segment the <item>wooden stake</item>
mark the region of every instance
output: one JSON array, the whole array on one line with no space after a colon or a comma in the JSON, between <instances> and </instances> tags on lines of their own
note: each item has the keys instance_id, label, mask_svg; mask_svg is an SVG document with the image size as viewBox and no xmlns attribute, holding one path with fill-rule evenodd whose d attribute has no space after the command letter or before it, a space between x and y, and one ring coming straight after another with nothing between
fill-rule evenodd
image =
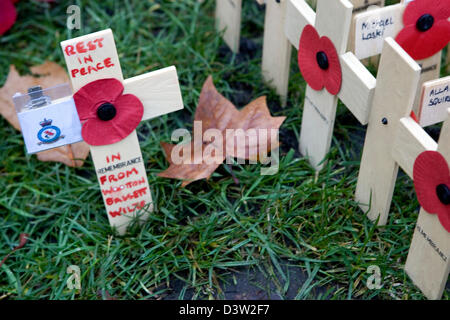
<instances>
[{"instance_id":1,"label":"wooden stake","mask_svg":"<svg viewBox=\"0 0 450 320\"><path fill-rule=\"evenodd\" d=\"M401 118L409 116L419 80L420 74L420 67L392 38L387 38L384 43L383 52L381 57L373 103L368 125L356 190L356 199L371 220L375 220L379 217L378 225L386 224L398 170L398 164L391 155L394 145L393 139Z\"/></svg>"},{"instance_id":2,"label":"wooden stake","mask_svg":"<svg viewBox=\"0 0 450 320\"><path fill-rule=\"evenodd\" d=\"M286 7L287 0L282 0L278 2L274 0L269 0L266 5L266 10L264 32L264 37L262 63L262 72L265 81L269 83L275 88L277 93L280 95L282 106L286 105L289 77L291 53L291 45L285 35L284 30Z\"/></svg>"},{"instance_id":3,"label":"wooden stake","mask_svg":"<svg viewBox=\"0 0 450 320\"><path fill-rule=\"evenodd\" d=\"M112 31L108 29L62 42L61 45L69 72L74 92L93 81L108 78L115 78L124 83L124 93L130 93L136 95L144 105L144 111L143 120L153 118L171 112L182 109L183 104L175 66L142 75L124 81L117 53ZM93 160L110 224L121 234L126 232L127 227L134 218L144 221L153 209L153 203L148 183L147 176L136 132L134 130L129 136L115 144L100 146L91 146L91 155Z\"/></svg>"},{"instance_id":4,"label":"wooden stake","mask_svg":"<svg viewBox=\"0 0 450 320\"><path fill-rule=\"evenodd\" d=\"M239 52L240 39L241 19L242 4L242 0L216 0L216 9L215 14L216 18L217 30L221 31L225 30L223 36L224 40L231 50L232 52L237 53Z\"/></svg>"}]
</instances>

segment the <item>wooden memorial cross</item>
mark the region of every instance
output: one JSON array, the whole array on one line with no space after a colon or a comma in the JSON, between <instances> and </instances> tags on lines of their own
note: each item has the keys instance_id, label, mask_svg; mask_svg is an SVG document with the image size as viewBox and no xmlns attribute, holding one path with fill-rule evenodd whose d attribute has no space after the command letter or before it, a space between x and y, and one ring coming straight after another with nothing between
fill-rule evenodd
<instances>
[{"instance_id":1,"label":"wooden memorial cross","mask_svg":"<svg viewBox=\"0 0 450 320\"><path fill-rule=\"evenodd\" d=\"M410 126L421 127L413 119L409 117L420 78L421 68L392 38L386 38L384 44L378 72L377 81L369 123L367 130L355 196L361 208L373 222L378 219L378 225L385 225L387 221L399 165L412 178L412 166L410 162L422 151L429 150L436 150L437 146L435 141L421 130L421 145L410 143L408 137L410 129L403 128L403 122L414 123ZM440 121L434 117L434 123L442 121L442 112ZM427 84L422 92L427 92ZM441 83L435 83L437 89Z\"/></svg>"},{"instance_id":2,"label":"wooden memorial cross","mask_svg":"<svg viewBox=\"0 0 450 320\"><path fill-rule=\"evenodd\" d=\"M416 286L418 286L428 299L440 299L442 295L449 276L450 268L450 231L447 231L440 222L437 214L431 214L421 207L405 266L405 270ZM446 160L450 165L450 109L448 109L447 114L448 116L442 127L437 150ZM414 124L408 127L408 128L414 139L409 143L414 144L420 144L420 136L424 133L418 133L420 129ZM405 122L405 127L407 127L408 122Z\"/></svg>"},{"instance_id":3,"label":"wooden memorial cross","mask_svg":"<svg viewBox=\"0 0 450 320\"><path fill-rule=\"evenodd\" d=\"M356 191L356 199L364 211L368 210L368 216L373 220L379 219L379 224L384 225L387 219L399 166L412 178L415 160L424 151L439 151L450 164L450 118L447 110L445 123L441 132L439 145L429 136L417 122L410 117L412 105L420 75L420 67L391 37L385 40L379 68L377 82L362 158ZM450 242L450 233L446 231L440 223L436 214L429 214L421 209L405 267L406 272L427 297L434 300L441 296L449 274Z\"/></svg>"},{"instance_id":4,"label":"wooden memorial cross","mask_svg":"<svg viewBox=\"0 0 450 320\"><path fill-rule=\"evenodd\" d=\"M274 88L281 99L282 106L286 105L288 89L292 46L285 33L285 24L287 12L287 6L288 0L268 0L266 3L266 9L264 31L264 36L262 62L262 72L264 80L272 87ZM384 6L384 0L349 0L353 5L352 15L366 10L370 7L375 6ZM352 37L349 37L348 51L352 51L353 46L351 43ZM315 0L313 6L316 7Z\"/></svg>"},{"instance_id":5,"label":"wooden memorial cross","mask_svg":"<svg viewBox=\"0 0 450 320\"><path fill-rule=\"evenodd\" d=\"M282 106L286 105L288 90L291 55L292 46L285 34L284 29L286 13L286 8L288 0L255 0L260 4L266 4L262 61L262 74L264 79L270 86L274 88L280 97ZM225 29L224 40L233 52L238 52L239 48L241 24L241 12L242 0L216 0L216 11L217 27L219 31ZM363 11L372 6L384 6L384 0L349 0L354 6L353 14ZM349 44L349 51L352 51L353 45ZM314 3L315 7L315 1L309 1ZM349 40L354 39L351 36Z\"/></svg>"},{"instance_id":6,"label":"wooden memorial cross","mask_svg":"<svg viewBox=\"0 0 450 320\"><path fill-rule=\"evenodd\" d=\"M408 3L413 1L403 1L400 3L372 10L355 15L354 49L355 54L359 60L375 56L381 53L385 37L391 37L395 38L404 27L403 20L403 14ZM432 56L421 60L417 60L418 64L422 67L421 76L418 86L419 88L424 82L439 78L442 52L441 50ZM414 101L413 111L417 113L419 105L420 95L419 89Z\"/></svg>"},{"instance_id":7,"label":"wooden memorial cross","mask_svg":"<svg viewBox=\"0 0 450 320\"><path fill-rule=\"evenodd\" d=\"M288 90L292 45L286 36L284 28L287 14L287 6L288 0L270 0L266 2L266 9L264 31L264 36L262 62L262 72L264 79L270 86L274 88L281 99L282 106L286 105ZM375 6L384 6L384 0L349 0L353 5L352 15L366 10L370 7ZM348 51L353 51L352 41L353 37L349 37ZM316 6L315 0L309 2ZM354 32L353 23L350 32Z\"/></svg>"},{"instance_id":8,"label":"wooden memorial cross","mask_svg":"<svg viewBox=\"0 0 450 320\"><path fill-rule=\"evenodd\" d=\"M323 161L329 150L333 131L338 97L362 124L367 124L374 90L376 83L375 79L356 57L352 52L345 53L347 46L353 7L349 0L318 0L316 14L304 0L287 0L285 33L292 44L298 49L300 37L304 28L308 25L314 26L320 36L327 36L333 43L339 56L342 75L342 84L338 95L333 95L324 89L319 91L313 90L308 84L306 89L301 131L300 136L300 150L303 155L308 156L312 166L319 170L324 166Z\"/></svg>"},{"instance_id":9,"label":"wooden memorial cross","mask_svg":"<svg viewBox=\"0 0 450 320\"><path fill-rule=\"evenodd\" d=\"M71 80L73 89L75 93L88 84L101 79L116 79L120 81L124 88L123 94L132 94L140 100L144 109L141 121L179 110L183 108L183 103L176 70L174 66L166 68L124 80L116 48L112 31L109 29L61 42L61 45ZM127 227L138 213L140 222L145 220L153 209L152 198L148 183L147 176L136 131L134 130L121 141L112 144L102 145L91 145L90 149L107 213L110 224L122 235L126 232ZM104 135L105 133L97 129L93 134Z\"/></svg>"}]
</instances>

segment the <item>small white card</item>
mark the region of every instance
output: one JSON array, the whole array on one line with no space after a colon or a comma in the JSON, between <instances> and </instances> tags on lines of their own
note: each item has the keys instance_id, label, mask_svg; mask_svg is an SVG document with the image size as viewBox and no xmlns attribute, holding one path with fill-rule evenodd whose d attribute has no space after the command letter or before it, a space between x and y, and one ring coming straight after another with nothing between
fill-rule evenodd
<instances>
[{"instance_id":1,"label":"small white card","mask_svg":"<svg viewBox=\"0 0 450 320\"><path fill-rule=\"evenodd\" d=\"M445 121L448 115L447 111L450 106L450 76L426 82L423 84L419 115L419 122L422 127L424 127Z\"/></svg>"},{"instance_id":2,"label":"small white card","mask_svg":"<svg viewBox=\"0 0 450 320\"><path fill-rule=\"evenodd\" d=\"M381 54L385 38L390 37L395 38L403 26L402 18L405 5L399 4L397 5L393 5L361 13L355 16L355 54L358 59L365 59L376 55Z\"/></svg>"},{"instance_id":3,"label":"small white card","mask_svg":"<svg viewBox=\"0 0 450 320\"><path fill-rule=\"evenodd\" d=\"M46 106L18 113L18 116L27 151L30 154L78 142L83 140L81 134L81 125L73 99L69 97Z\"/></svg>"}]
</instances>

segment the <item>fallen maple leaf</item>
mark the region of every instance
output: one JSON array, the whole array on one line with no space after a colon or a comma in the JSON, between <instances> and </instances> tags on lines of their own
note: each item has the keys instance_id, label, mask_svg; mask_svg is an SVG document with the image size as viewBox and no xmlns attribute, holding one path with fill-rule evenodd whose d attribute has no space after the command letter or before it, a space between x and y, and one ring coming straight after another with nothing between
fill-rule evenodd
<instances>
[{"instance_id":1,"label":"fallen maple leaf","mask_svg":"<svg viewBox=\"0 0 450 320\"><path fill-rule=\"evenodd\" d=\"M278 142L273 139L270 134L270 129L278 130L286 117L272 117L266 103L266 97L261 97L256 99L239 111L232 103L218 92L213 83L212 77L209 76L203 85L195 115L194 121L201 121L203 138L206 131L212 129L218 130L223 138L222 142L211 139L213 141L198 141L194 138L192 142L176 145L162 142L161 144L170 165L165 171L158 173L158 176L183 180L183 187L194 181L202 179L208 179L212 174L227 157L231 157L252 160L257 160L261 151L267 152L278 147ZM245 143L238 143L239 137L233 134L237 131L229 131L228 129L237 130L242 129L245 133L255 129L256 139L245 139ZM269 133L264 141L259 139L261 130ZM204 152L208 150L222 150L222 152ZM178 157L177 161L171 158L174 154ZM184 150L190 150L190 154L184 154Z\"/></svg>"},{"instance_id":2,"label":"fallen maple leaf","mask_svg":"<svg viewBox=\"0 0 450 320\"><path fill-rule=\"evenodd\" d=\"M37 85L47 88L63 83L69 82L65 69L53 62L48 61L40 65L36 66L30 68L33 75L20 76L15 67L11 65L6 83L0 90L0 114L16 129L20 131L20 126L13 102L11 97L17 92L27 92L28 88ZM40 161L47 161L60 162L72 167L78 167L82 166L89 153L89 146L84 142L77 143L56 148L37 153L37 156Z\"/></svg>"}]
</instances>

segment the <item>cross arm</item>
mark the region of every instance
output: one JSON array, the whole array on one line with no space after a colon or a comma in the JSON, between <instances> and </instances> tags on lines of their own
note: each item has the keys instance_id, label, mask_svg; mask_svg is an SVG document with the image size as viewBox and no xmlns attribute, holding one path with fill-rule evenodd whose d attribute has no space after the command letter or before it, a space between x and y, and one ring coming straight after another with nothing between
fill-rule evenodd
<instances>
[{"instance_id":1,"label":"cross arm","mask_svg":"<svg viewBox=\"0 0 450 320\"><path fill-rule=\"evenodd\" d=\"M288 0L287 4L286 13L285 29L285 33L287 37L293 46L298 50L301 33L305 26L309 24L314 26L315 24L316 13L314 11L304 0Z\"/></svg>"},{"instance_id":2,"label":"cross arm","mask_svg":"<svg viewBox=\"0 0 450 320\"><path fill-rule=\"evenodd\" d=\"M169 113L183 109L183 102L176 69L174 66L173 66L124 80L124 93L128 94L132 94L138 97L144 105L144 112L142 120L154 118Z\"/></svg>"},{"instance_id":3,"label":"cross arm","mask_svg":"<svg viewBox=\"0 0 450 320\"><path fill-rule=\"evenodd\" d=\"M368 123L369 116L376 85L376 79L364 66L356 57L353 53L348 52L340 56L340 60L343 78L346 80L342 82L341 90L338 95L339 98L354 115L363 126Z\"/></svg>"},{"instance_id":4,"label":"cross arm","mask_svg":"<svg viewBox=\"0 0 450 320\"><path fill-rule=\"evenodd\" d=\"M438 146L436 142L427 134L419 124L410 117L405 117L400 119L400 122L397 131L396 137L392 149L392 155L395 160L411 179L413 176L413 168L415 160L419 155L421 153L428 150L432 151L436 151Z\"/></svg>"},{"instance_id":5,"label":"cross arm","mask_svg":"<svg viewBox=\"0 0 450 320\"><path fill-rule=\"evenodd\" d=\"M338 45L337 49L339 53L344 53L346 48L347 43L346 39L348 34L353 6L348 0L325 0L318 2L317 15L304 0L288 0L286 12L285 32L290 42L298 49L301 32L307 24L316 25L320 34L330 37L333 42ZM367 124L368 120L371 103L374 93L376 82L375 78L369 72L351 52L340 55L340 61L344 80L339 96L342 101L362 124ZM338 15L348 22L337 25L329 21L332 14Z\"/></svg>"}]
</instances>

